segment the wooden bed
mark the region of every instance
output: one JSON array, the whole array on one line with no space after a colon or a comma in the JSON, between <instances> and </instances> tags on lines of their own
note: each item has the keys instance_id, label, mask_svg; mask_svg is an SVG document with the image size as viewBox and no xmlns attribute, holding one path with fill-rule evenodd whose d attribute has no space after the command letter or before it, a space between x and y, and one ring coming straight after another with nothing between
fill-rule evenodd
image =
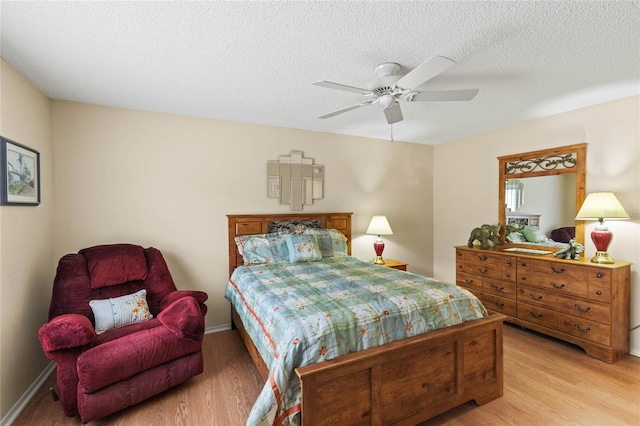
<instances>
[{"instance_id":1,"label":"wooden bed","mask_svg":"<svg viewBox=\"0 0 640 426\"><path fill-rule=\"evenodd\" d=\"M501 397L503 393L503 314L494 314L489 317L438 330L331 360L297 368L296 372L301 381L302 397L302 421L304 425L414 425L471 400L480 405ZM228 215L229 273L242 264L242 258L237 251L234 238L240 235L266 233L270 222L288 220L296 221L317 219L323 228L339 229L347 236L349 255L351 251L351 213ZM263 378L268 380L268 369L247 333L237 313L232 306L232 320Z\"/></svg>"}]
</instances>

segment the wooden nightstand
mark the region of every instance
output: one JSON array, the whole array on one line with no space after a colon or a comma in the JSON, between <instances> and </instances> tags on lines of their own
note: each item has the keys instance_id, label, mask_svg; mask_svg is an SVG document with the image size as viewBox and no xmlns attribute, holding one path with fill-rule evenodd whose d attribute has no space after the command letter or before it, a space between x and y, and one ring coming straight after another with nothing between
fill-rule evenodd
<instances>
[{"instance_id":1,"label":"wooden nightstand","mask_svg":"<svg viewBox=\"0 0 640 426\"><path fill-rule=\"evenodd\" d=\"M384 259L384 266L400 270L406 271L407 269L407 263L396 260L390 259Z\"/></svg>"}]
</instances>

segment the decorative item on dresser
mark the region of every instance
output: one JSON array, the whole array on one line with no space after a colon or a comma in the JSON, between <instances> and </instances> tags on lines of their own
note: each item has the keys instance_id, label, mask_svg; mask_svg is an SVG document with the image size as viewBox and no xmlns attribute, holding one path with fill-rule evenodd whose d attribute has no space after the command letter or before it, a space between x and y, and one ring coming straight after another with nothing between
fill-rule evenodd
<instances>
[{"instance_id":1,"label":"decorative item on dresser","mask_svg":"<svg viewBox=\"0 0 640 426\"><path fill-rule=\"evenodd\" d=\"M508 315L506 321L561 339L582 347L589 356L612 363L628 355L630 350L629 330L630 318L630 262L616 261L610 264L595 265L588 260L562 260L549 255L528 254L523 250L519 252L507 251L503 248L485 250L459 245L456 249L456 283L468 289L481 299L488 310Z\"/></svg>"}]
</instances>

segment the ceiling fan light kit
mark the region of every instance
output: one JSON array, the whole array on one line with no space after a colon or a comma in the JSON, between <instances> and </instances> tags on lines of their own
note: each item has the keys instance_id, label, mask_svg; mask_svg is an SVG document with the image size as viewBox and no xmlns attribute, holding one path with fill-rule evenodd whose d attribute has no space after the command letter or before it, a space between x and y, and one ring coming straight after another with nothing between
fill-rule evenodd
<instances>
[{"instance_id":1,"label":"ceiling fan light kit","mask_svg":"<svg viewBox=\"0 0 640 426\"><path fill-rule=\"evenodd\" d=\"M353 92L373 99L319 116L320 119L326 119L350 111L377 103L381 104L388 124L393 124L403 120L403 116L398 100L403 99L408 102L459 101L465 101L472 100L480 90L474 89L427 91L420 91L415 89L419 86L450 68L456 63L452 60L442 56L434 56L403 76L399 76L400 65L393 62L385 62L375 67L374 71L376 76L367 89L325 81L316 81L311 84L323 87Z\"/></svg>"}]
</instances>

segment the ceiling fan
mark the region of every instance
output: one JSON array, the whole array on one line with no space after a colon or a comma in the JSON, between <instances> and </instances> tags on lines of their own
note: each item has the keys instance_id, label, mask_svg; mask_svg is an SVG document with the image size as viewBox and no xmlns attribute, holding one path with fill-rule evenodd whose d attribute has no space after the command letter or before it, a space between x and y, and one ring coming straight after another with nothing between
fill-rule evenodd
<instances>
[{"instance_id":1,"label":"ceiling fan","mask_svg":"<svg viewBox=\"0 0 640 426\"><path fill-rule=\"evenodd\" d=\"M388 123L393 124L403 120L402 114L398 100L403 99L409 102L454 101L468 101L473 99L480 89L445 90L431 91L418 91L416 88L453 66L455 62L443 56L434 56L403 76L399 75L400 65L396 63L388 62L379 65L373 70L377 76L371 83L367 89L325 81L318 81L311 83L315 85L335 89L357 93L371 99L351 106L322 115L317 118L326 119L353 110L378 103L382 105Z\"/></svg>"}]
</instances>

